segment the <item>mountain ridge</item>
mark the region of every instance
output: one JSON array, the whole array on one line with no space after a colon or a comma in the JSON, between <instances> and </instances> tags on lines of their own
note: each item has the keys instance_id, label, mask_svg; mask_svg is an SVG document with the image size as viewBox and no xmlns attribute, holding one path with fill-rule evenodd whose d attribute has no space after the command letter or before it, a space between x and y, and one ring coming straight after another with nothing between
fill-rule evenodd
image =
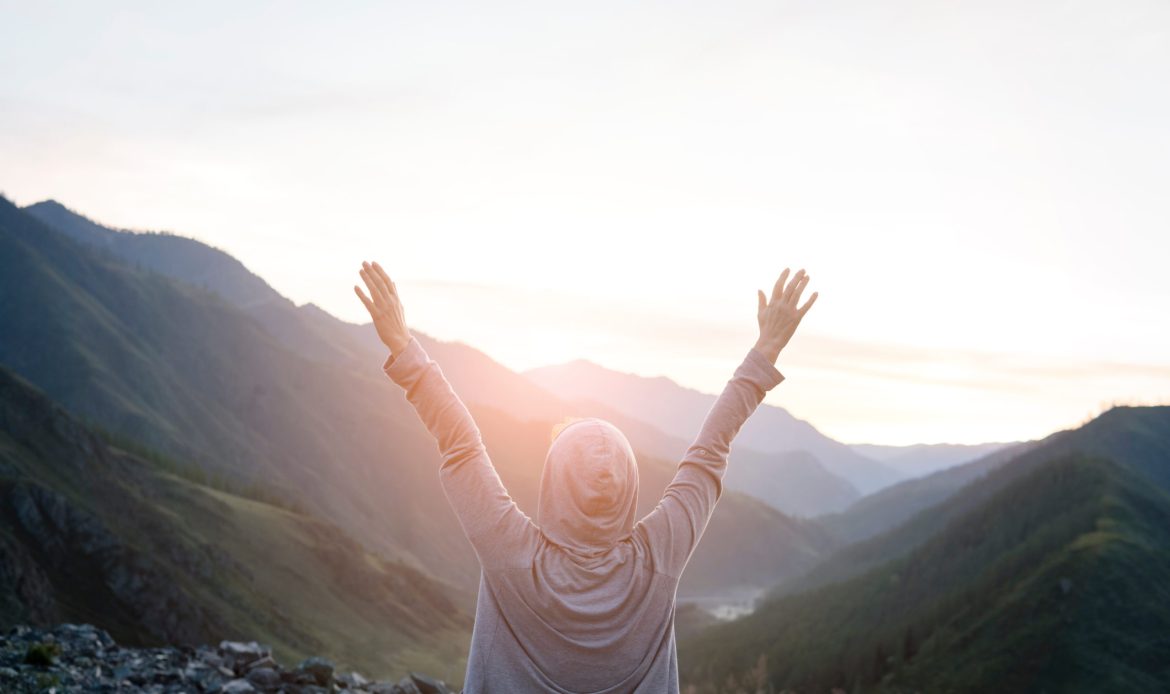
<instances>
[{"instance_id":1,"label":"mountain ridge","mask_svg":"<svg viewBox=\"0 0 1170 694\"><path fill-rule=\"evenodd\" d=\"M683 679L721 692L725 683L764 682L776 687L810 691L849 690L887 692L934 691L1153 691L1170 685L1170 670L1154 656L1170 627L1170 497L1163 483L1154 484L1147 471L1169 467L1170 458L1148 456L1170 444L1170 429L1151 431L1147 446L1114 448L1121 458L1116 462L1096 450L1076 450L1083 441L1145 426L1151 415L1164 422L1166 412L1109 412L1094 430L1070 442L1067 436L1045 454L1013 462L972 483L980 499L957 513L934 519L936 531L913 549L834 582L819 583L767 601L748 617L704 630L680 646L680 660L688 663Z\"/></svg>"},{"instance_id":2,"label":"mountain ridge","mask_svg":"<svg viewBox=\"0 0 1170 694\"><path fill-rule=\"evenodd\" d=\"M1130 407L1119 406L1107 411L1079 427L1056 432L1039 441L994 453L965 467L974 475L965 484L942 495L933 506L914 508L914 513L902 522L879 533L845 546L825 557L803 575L784 580L773 589L772 595L786 595L850 579L892 558L904 556L934 536L939 526L985 502L987 498L1034 467L1052 459L1076 454L1121 461L1153 484L1170 490L1170 440L1164 434L1170 431L1170 406ZM841 535L841 528L830 519L825 525ZM954 474L963 470L950 470L937 475Z\"/></svg>"},{"instance_id":3,"label":"mountain ridge","mask_svg":"<svg viewBox=\"0 0 1170 694\"><path fill-rule=\"evenodd\" d=\"M587 360L576 360L566 364L537 368L523 372L524 376L553 393L570 400L581 399L597 400L628 414L648 413L649 423L672 435L688 437L697 429L716 396L682 386L663 376L647 377L610 370ZM863 457L845 445L821 434L813 425L794 416L783 408L764 403L742 428L736 444L765 454L803 450L815 457L828 473L842 478L864 494L892 483L902 476L876 461Z\"/></svg>"},{"instance_id":4,"label":"mountain ridge","mask_svg":"<svg viewBox=\"0 0 1170 694\"><path fill-rule=\"evenodd\" d=\"M987 442L974 444L935 443L927 444L923 443L899 446L872 444L849 444L851 448L866 456L877 460L897 470L909 478L919 477L963 464L1020 443L1016 442Z\"/></svg>"}]
</instances>

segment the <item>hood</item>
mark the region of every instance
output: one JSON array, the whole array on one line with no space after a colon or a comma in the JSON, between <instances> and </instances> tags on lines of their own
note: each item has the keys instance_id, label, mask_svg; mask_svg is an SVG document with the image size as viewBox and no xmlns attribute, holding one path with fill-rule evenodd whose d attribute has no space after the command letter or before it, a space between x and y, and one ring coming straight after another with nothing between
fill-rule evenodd
<instances>
[{"instance_id":1,"label":"hood","mask_svg":"<svg viewBox=\"0 0 1170 694\"><path fill-rule=\"evenodd\" d=\"M590 418L572 422L557 435L550 446L542 472L537 521L545 535L556 544L579 555L590 556L602 553L632 532L638 497L638 470L633 451L624 435L617 427L601 419Z\"/></svg>"}]
</instances>

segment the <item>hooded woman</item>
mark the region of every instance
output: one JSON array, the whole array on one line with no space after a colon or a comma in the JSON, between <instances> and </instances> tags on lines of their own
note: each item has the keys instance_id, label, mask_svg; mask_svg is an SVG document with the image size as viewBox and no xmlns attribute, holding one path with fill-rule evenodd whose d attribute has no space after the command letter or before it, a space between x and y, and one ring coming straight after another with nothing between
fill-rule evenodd
<instances>
[{"instance_id":1,"label":"hooded woman","mask_svg":"<svg viewBox=\"0 0 1170 694\"><path fill-rule=\"evenodd\" d=\"M407 328L395 285L377 263L364 263L360 274L370 294L354 286L390 353L382 369L403 389L424 424L437 440L443 462L439 472L444 491L482 567L464 694L679 692L674 628L675 596L679 579L707 524L720 493L731 442L769 390L784 380L774 363L818 295L797 307L808 278L802 269L789 280L787 268L775 284L770 300L758 292L759 337L717 400L655 509L637 520L638 470L634 453L623 433L609 422L593 418L574 421L554 436L544 463L536 521L525 515L508 495L489 458L474 421L441 372Z\"/></svg>"}]
</instances>

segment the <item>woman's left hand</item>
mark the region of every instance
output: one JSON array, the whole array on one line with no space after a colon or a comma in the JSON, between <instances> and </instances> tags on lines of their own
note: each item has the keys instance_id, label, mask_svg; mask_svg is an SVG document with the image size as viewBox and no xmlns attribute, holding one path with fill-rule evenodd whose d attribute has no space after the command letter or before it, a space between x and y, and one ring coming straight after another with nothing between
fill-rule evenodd
<instances>
[{"instance_id":1,"label":"woman's left hand","mask_svg":"<svg viewBox=\"0 0 1170 694\"><path fill-rule=\"evenodd\" d=\"M412 337L406 325L402 304L397 293L396 287L378 263L364 262L360 275L369 291L370 297L366 295L359 286L355 285L354 290L369 312L381 341L390 349L392 354L398 354L405 349Z\"/></svg>"}]
</instances>

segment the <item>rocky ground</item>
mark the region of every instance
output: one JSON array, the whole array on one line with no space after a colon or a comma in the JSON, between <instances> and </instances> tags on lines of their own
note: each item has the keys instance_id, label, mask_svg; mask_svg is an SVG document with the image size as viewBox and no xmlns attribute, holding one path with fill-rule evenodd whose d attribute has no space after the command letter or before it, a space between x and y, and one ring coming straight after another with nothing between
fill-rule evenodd
<instances>
[{"instance_id":1,"label":"rocky ground","mask_svg":"<svg viewBox=\"0 0 1170 694\"><path fill-rule=\"evenodd\" d=\"M235 694L280 692L290 694L322 694L330 692L366 692L370 694L454 694L445 683L414 673L397 682L373 682L357 673L338 673L329 660L313 657L288 670L273 660L270 649L254 642L221 642L219 646L142 648L121 647L105 632L93 626L65 624L46 631L19 625L0 637L0 692L148 692L154 694L193 692Z\"/></svg>"}]
</instances>

